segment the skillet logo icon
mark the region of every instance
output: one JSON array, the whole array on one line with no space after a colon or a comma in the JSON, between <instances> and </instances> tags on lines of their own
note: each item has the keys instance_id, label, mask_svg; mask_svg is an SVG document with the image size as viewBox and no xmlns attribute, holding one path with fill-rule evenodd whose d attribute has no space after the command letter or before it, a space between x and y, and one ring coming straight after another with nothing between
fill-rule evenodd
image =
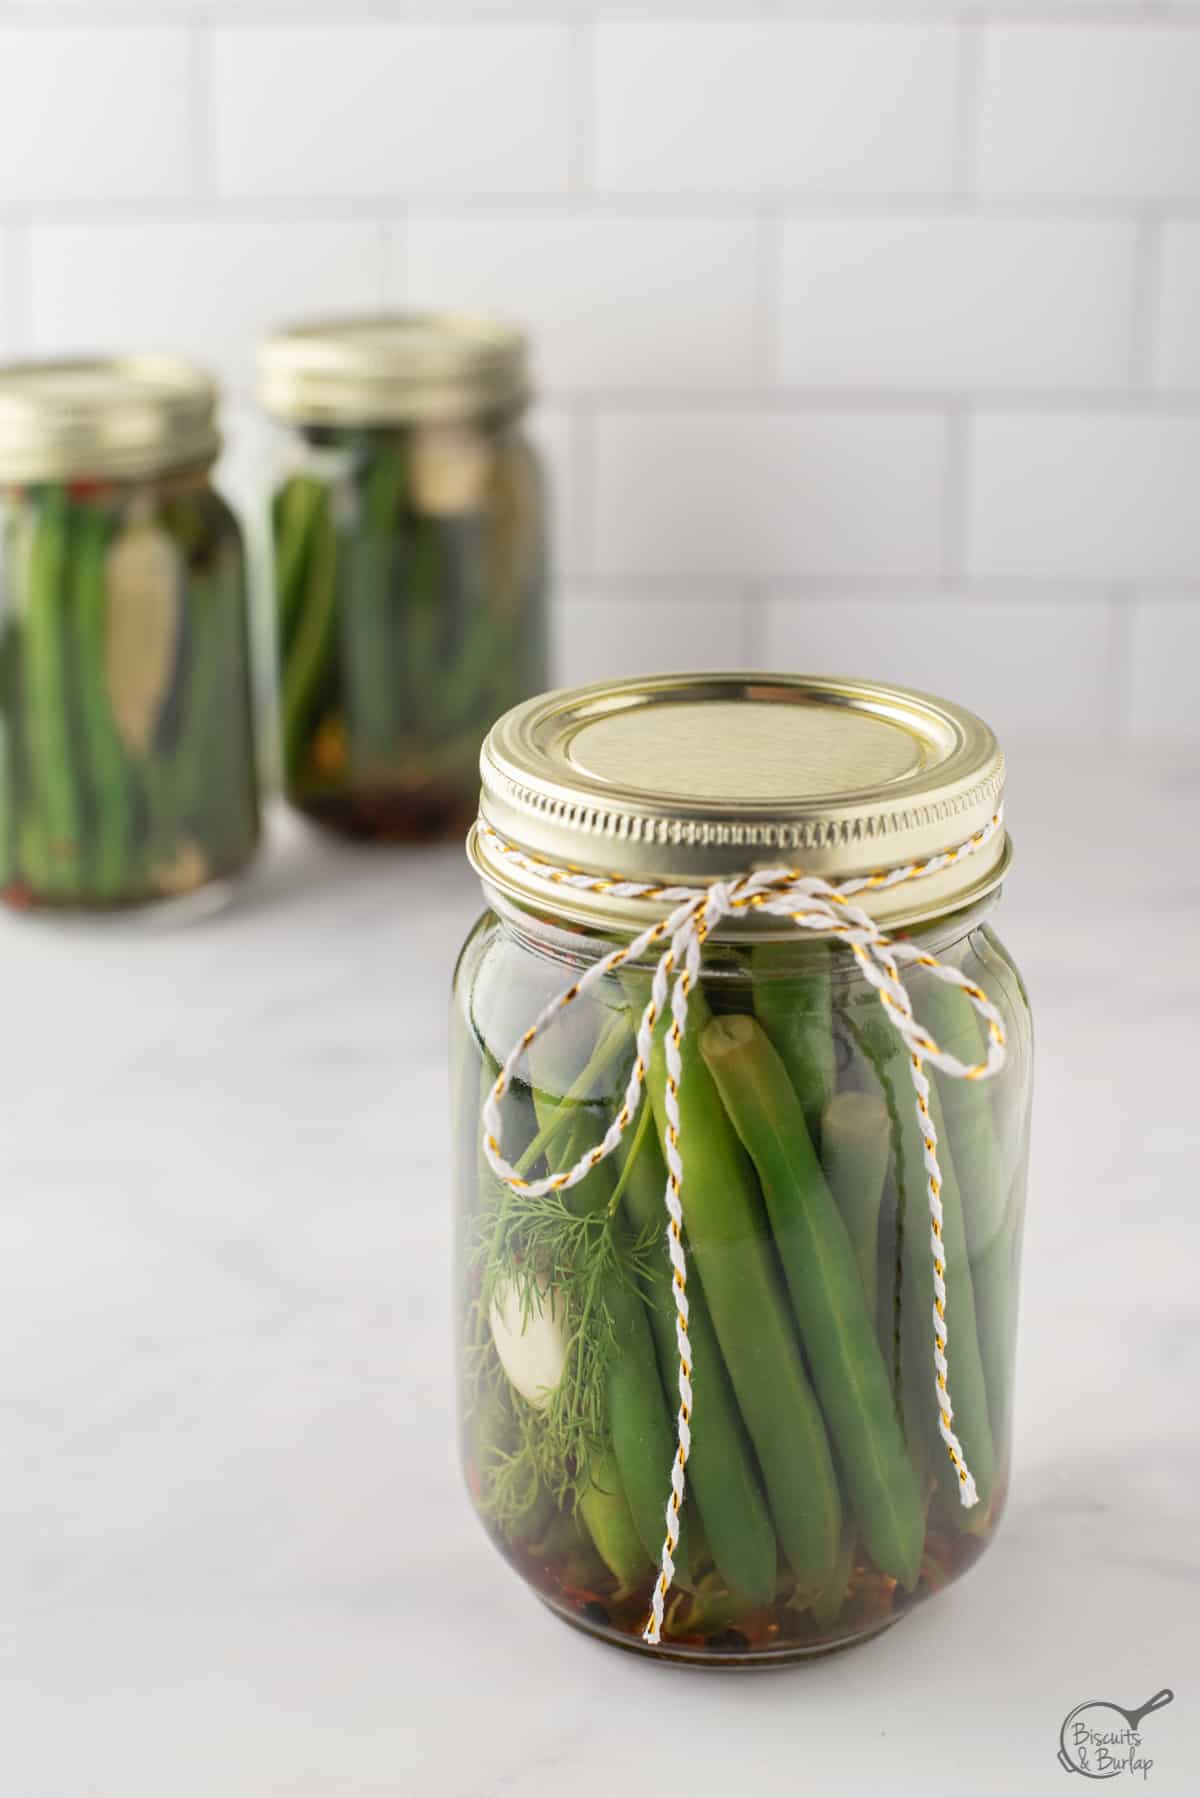
<instances>
[{"instance_id":1,"label":"skillet logo icon","mask_svg":"<svg viewBox=\"0 0 1200 1798\"><path fill-rule=\"evenodd\" d=\"M1059 1762L1065 1770L1094 1779L1107 1779L1124 1773L1147 1779L1155 1762L1143 1750L1142 1724L1144 1717L1172 1702L1174 1693L1165 1687L1135 1710L1128 1710L1109 1701L1089 1701L1076 1707L1067 1715L1060 1732Z\"/></svg>"}]
</instances>

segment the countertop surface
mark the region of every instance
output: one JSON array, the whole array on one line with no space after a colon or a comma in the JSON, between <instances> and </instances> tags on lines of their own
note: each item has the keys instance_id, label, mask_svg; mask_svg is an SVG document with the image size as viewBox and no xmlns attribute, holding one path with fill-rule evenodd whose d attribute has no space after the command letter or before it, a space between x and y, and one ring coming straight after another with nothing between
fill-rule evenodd
<instances>
[{"instance_id":1,"label":"countertop surface","mask_svg":"<svg viewBox=\"0 0 1200 1798\"><path fill-rule=\"evenodd\" d=\"M611 1798L612 1793L1055 1793L1072 1790L1055 1758L1065 1714L1093 1698L1135 1709L1162 1686L1177 1696L1143 1727L1151 1793L1200 1790L1200 1299L1197 1288L1200 1184L1200 763L1164 757L1017 750L1008 811L1018 857L997 923L1028 977L1038 1021L1038 1061L1012 1495L998 1540L968 1578L873 1644L801 1668L756 1676L656 1668L567 1631L529 1596L488 1545L460 1490L452 1416L445 992L456 951L481 902L457 848L417 855L344 848L275 815L263 864L221 915L95 927L11 917L0 921L4 1003L0 1121L0 1787L6 1798Z\"/></svg>"}]
</instances>

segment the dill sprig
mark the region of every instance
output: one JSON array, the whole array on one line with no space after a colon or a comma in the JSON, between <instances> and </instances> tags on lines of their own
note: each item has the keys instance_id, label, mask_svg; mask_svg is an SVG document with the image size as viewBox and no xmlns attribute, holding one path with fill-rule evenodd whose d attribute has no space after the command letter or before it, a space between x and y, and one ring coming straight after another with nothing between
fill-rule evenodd
<instances>
[{"instance_id":1,"label":"dill sprig","mask_svg":"<svg viewBox=\"0 0 1200 1798\"><path fill-rule=\"evenodd\" d=\"M476 1294L469 1329L466 1373L474 1404L500 1403L506 1420L505 1441L493 1449L483 1499L484 1511L502 1528L526 1514L543 1488L559 1506L573 1512L588 1482L590 1466L607 1443L606 1378L616 1338L604 1290L616 1279L643 1293L656 1275L660 1233L633 1234L620 1208L620 1181L602 1205L589 1207L582 1185L567 1193L517 1193L497 1180L479 1156L480 1207L476 1215L471 1264ZM597 1078L628 1058L633 1034L623 1013L604 1033L586 1069L560 1101L555 1119L538 1131L517 1164L524 1174L548 1165L566 1166L603 1134L609 1122L608 1107L591 1096ZM497 1294L515 1297L524 1323L552 1304L565 1333L563 1375L544 1408L532 1405L513 1389L500 1365L487 1318ZM516 1087L513 1107L528 1112L527 1093Z\"/></svg>"}]
</instances>

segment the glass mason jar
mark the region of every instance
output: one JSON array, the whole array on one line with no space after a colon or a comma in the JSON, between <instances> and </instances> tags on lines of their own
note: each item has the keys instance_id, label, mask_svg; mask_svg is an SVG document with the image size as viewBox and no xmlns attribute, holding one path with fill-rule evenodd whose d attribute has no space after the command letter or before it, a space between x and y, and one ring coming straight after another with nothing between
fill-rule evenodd
<instances>
[{"instance_id":1,"label":"glass mason jar","mask_svg":"<svg viewBox=\"0 0 1200 1798\"><path fill-rule=\"evenodd\" d=\"M1014 1338L1030 1100L1031 1026L1022 980L990 921L1010 855L998 813L1004 764L987 726L961 709L900 689L795 677L702 676L578 689L522 705L495 726L484 747L482 813L469 844L489 902L458 962L452 1018L462 1452L471 1500L501 1553L554 1611L609 1641L677 1659L746 1664L807 1656L873 1635L964 1572L995 1534L1008 1486ZM899 952L934 956L992 1005L1006 1058L991 1078L958 1078L927 1063L930 1126L918 1115L912 1053L838 929L812 931L750 904L730 911L705 938L682 1038L676 1138L664 1023L656 1024L641 1093L636 1034L668 936L587 978L681 901L613 890L613 878L703 889L759 869L796 866L834 882L939 856L975 838L949 865L854 897ZM911 959L900 968L920 1028L963 1065L983 1065L993 1030L961 987ZM666 1202L671 1141L680 1151L690 1450L670 1589L658 1574L677 1447L681 1344ZM481 1105L523 1037L527 1044L501 1097L498 1148L524 1184L501 1181L481 1142ZM572 1168L628 1112L618 1149L567 1190L537 1185ZM935 1380L935 1282L942 1276L949 1403ZM935 1129L942 1251L935 1271L927 1151ZM658 1643L644 1641L656 1589L665 1593ZM566 994L553 1022L526 1038L544 1006Z\"/></svg>"},{"instance_id":2,"label":"glass mason jar","mask_svg":"<svg viewBox=\"0 0 1200 1798\"><path fill-rule=\"evenodd\" d=\"M237 521L210 481L219 441L215 423L216 390L209 378L188 365L157 356L108 361L9 365L0 371L0 888L14 906L105 908L178 896L241 870L254 854L259 832L243 543Z\"/></svg>"},{"instance_id":3,"label":"glass mason jar","mask_svg":"<svg viewBox=\"0 0 1200 1798\"><path fill-rule=\"evenodd\" d=\"M284 424L282 471L272 503L284 788L292 803L321 823L355 836L404 841L461 830L475 809L479 745L492 719L546 683L544 495L537 461L519 426L528 395L525 341L516 331L480 318L449 316L407 316L300 327L268 339L260 359L262 404Z\"/></svg>"}]
</instances>

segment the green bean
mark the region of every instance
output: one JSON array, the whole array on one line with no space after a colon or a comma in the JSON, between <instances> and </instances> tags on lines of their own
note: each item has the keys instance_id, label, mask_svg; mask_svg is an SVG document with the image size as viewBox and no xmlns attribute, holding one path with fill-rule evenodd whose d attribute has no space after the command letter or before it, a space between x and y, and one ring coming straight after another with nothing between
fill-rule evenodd
<instances>
[{"instance_id":1,"label":"green bean","mask_svg":"<svg viewBox=\"0 0 1200 1798\"><path fill-rule=\"evenodd\" d=\"M213 599L216 605L213 651L219 685L207 712L209 741L200 754L209 771L206 843L215 868L224 873L240 867L252 853L259 834L258 789L245 563L239 544L217 558Z\"/></svg>"},{"instance_id":2,"label":"green bean","mask_svg":"<svg viewBox=\"0 0 1200 1798\"><path fill-rule=\"evenodd\" d=\"M700 1048L728 1114L758 1173L816 1386L846 1474L863 1540L876 1565L911 1590L919 1575L924 1526L920 1504L849 1235L823 1179L788 1072L758 1023L747 1016L713 1019L701 1037Z\"/></svg>"},{"instance_id":3,"label":"green bean","mask_svg":"<svg viewBox=\"0 0 1200 1798\"><path fill-rule=\"evenodd\" d=\"M71 898L78 896L82 883L82 815L74 778L66 645L69 508L61 488L47 488L41 503L31 552L29 593L24 621L23 690L28 761L34 788L34 814L40 834L44 889L48 896Z\"/></svg>"},{"instance_id":4,"label":"green bean","mask_svg":"<svg viewBox=\"0 0 1200 1798\"><path fill-rule=\"evenodd\" d=\"M645 1549L623 1489L615 1455L606 1449L593 1461L587 1485L580 1495L579 1510L597 1550L622 1588L632 1588L644 1581L657 1558L657 1549L652 1557Z\"/></svg>"},{"instance_id":5,"label":"green bean","mask_svg":"<svg viewBox=\"0 0 1200 1798\"><path fill-rule=\"evenodd\" d=\"M438 645L439 597L443 584L441 544L438 519L414 516L411 522L411 552L407 560L402 619L403 642L402 655L406 709L415 730L428 729L437 721L439 670Z\"/></svg>"},{"instance_id":6,"label":"green bean","mask_svg":"<svg viewBox=\"0 0 1200 1798\"><path fill-rule=\"evenodd\" d=\"M786 1068L794 1090L801 1103L811 1140L818 1145L822 1113L834 1091L836 1069L832 1017L829 944L817 939L802 945L804 972L789 975L787 970L797 968L797 948L788 942L755 944L751 953L755 1013Z\"/></svg>"},{"instance_id":7,"label":"green bean","mask_svg":"<svg viewBox=\"0 0 1200 1798\"><path fill-rule=\"evenodd\" d=\"M819 1628L828 1629L837 1619L845 1601L853 1570L853 1559L857 1536L852 1524L848 1521L843 1524L836 1563L828 1584L818 1595L811 1607L813 1620Z\"/></svg>"},{"instance_id":8,"label":"green bean","mask_svg":"<svg viewBox=\"0 0 1200 1798\"><path fill-rule=\"evenodd\" d=\"M287 481L276 497L275 540L275 574L277 618L281 652L286 660L302 610L309 562L322 513L328 513L330 502L327 490L323 483L312 476L297 474Z\"/></svg>"},{"instance_id":9,"label":"green bean","mask_svg":"<svg viewBox=\"0 0 1200 1798\"><path fill-rule=\"evenodd\" d=\"M1003 1432L1008 1409L1010 1284L1009 1271L1011 1236L1006 1215L1007 1188L1003 1178L1003 1164L988 1084L934 1074L961 1193L973 1288L994 1435ZM963 989L935 977L923 983L915 1009L941 1047L969 1064L982 1061L986 1053L980 1021Z\"/></svg>"},{"instance_id":10,"label":"green bean","mask_svg":"<svg viewBox=\"0 0 1200 1798\"><path fill-rule=\"evenodd\" d=\"M891 1177L887 1184L892 1204L886 1216L892 1287L886 1298L887 1317L881 1320L881 1348L892 1357L892 1381L917 1488L924 1501L928 1497L934 1464L940 1465L946 1454L939 1441L935 1455L931 1438L932 1368L929 1316L913 1304L905 1250L908 1232L915 1229L923 1242L929 1242L928 1217L922 1163L911 1169L904 1155L904 1123L915 1104L906 1060L896 1059L888 1063L896 1042L890 1026L878 1017L877 1002L871 994L866 1017L857 1022L849 1009L840 1014L856 1054L849 1073L868 1083L875 1081L888 1123Z\"/></svg>"},{"instance_id":11,"label":"green bean","mask_svg":"<svg viewBox=\"0 0 1200 1798\"><path fill-rule=\"evenodd\" d=\"M106 595L105 565L109 535L109 519L100 507L86 505L80 508L73 578L72 605L80 689L80 717L83 739L83 760L91 793L93 822L90 885L96 898L116 900L128 889L134 830L132 779L123 744L110 707L105 669Z\"/></svg>"},{"instance_id":12,"label":"green bean","mask_svg":"<svg viewBox=\"0 0 1200 1798\"><path fill-rule=\"evenodd\" d=\"M890 1152L889 1118L883 1101L875 1094L845 1090L833 1096L824 1110L821 1128L821 1162L827 1182L849 1234L871 1318L878 1321L878 1287L879 1217Z\"/></svg>"},{"instance_id":13,"label":"green bean","mask_svg":"<svg viewBox=\"0 0 1200 1798\"><path fill-rule=\"evenodd\" d=\"M975 1482L980 1503L973 1515L956 1502L953 1514L963 1529L983 1527L994 1480L994 1449L960 1190L955 1165L936 1086L931 1085L930 1111L938 1139L938 1158L942 1176L943 1238L950 1394L954 1409L954 1425ZM932 1329L934 1293L923 1142L914 1107L901 1098L899 1109L910 1211L904 1240L905 1274L914 1321L914 1336L923 1336L930 1405L933 1401ZM944 1446L936 1461L939 1485L952 1475ZM909 1051L900 1045L899 1055L906 1064Z\"/></svg>"},{"instance_id":14,"label":"green bean","mask_svg":"<svg viewBox=\"0 0 1200 1798\"><path fill-rule=\"evenodd\" d=\"M285 769L293 777L302 767L313 706L331 653L334 635L337 579L337 546L329 495L322 489L312 529L311 553L306 563L301 608L291 646L283 666L282 701Z\"/></svg>"},{"instance_id":15,"label":"green bean","mask_svg":"<svg viewBox=\"0 0 1200 1798\"><path fill-rule=\"evenodd\" d=\"M683 1074L678 1097L684 1170L682 1197L689 1253L697 1265L726 1367L761 1468L779 1544L798 1578L823 1588L836 1565L841 1523L840 1501L825 1428L806 1377L796 1338L766 1243L766 1228L754 1172L722 1107L716 1088L698 1050L698 1037L710 1015L702 993L694 988L689 998L689 1027L681 1047ZM665 1024L656 1030L647 1083L662 1144L667 1138ZM630 977L630 998L640 1012L646 995Z\"/></svg>"},{"instance_id":16,"label":"green bean","mask_svg":"<svg viewBox=\"0 0 1200 1798\"><path fill-rule=\"evenodd\" d=\"M774 1595L777 1569L776 1544L767 1508L758 1486L742 1421L730 1387L697 1271L688 1279L689 1335L692 1352L692 1381L698 1414L693 1418L692 1446L687 1473L714 1560L730 1591L751 1605L767 1604ZM664 1237L666 1171L647 1102L629 1148L618 1152L623 1203L634 1230L643 1236L653 1231ZM647 1302L666 1391L674 1391L678 1376L676 1313L669 1282L657 1280Z\"/></svg>"},{"instance_id":17,"label":"green bean","mask_svg":"<svg viewBox=\"0 0 1200 1798\"><path fill-rule=\"evenodd\" d=\"M401 534L400 507L404 490L405 468L401 449L389 443L370 451L364 478L360 520L345 533L342 545L343 586L338 605L341 662L351 753L357 765L370 767L395 754L402 731L402 682L399 662L398 617L404 546Z\"/></svg>"},{"instance_id":18,"label":"green bean","mask_svg":"<svg viewBox=\"0 0 1200 1798\"><path fill-rule=\"evenodd\" d=\"M505 649L486 592L486 538L484 521L474 514L441 521L446 537L446 571L458 627L449 648L439 688L439 731L448 734L458 729L474 714L478 714L489 681L504 665Z\"/></svg>"}]
</instances>

